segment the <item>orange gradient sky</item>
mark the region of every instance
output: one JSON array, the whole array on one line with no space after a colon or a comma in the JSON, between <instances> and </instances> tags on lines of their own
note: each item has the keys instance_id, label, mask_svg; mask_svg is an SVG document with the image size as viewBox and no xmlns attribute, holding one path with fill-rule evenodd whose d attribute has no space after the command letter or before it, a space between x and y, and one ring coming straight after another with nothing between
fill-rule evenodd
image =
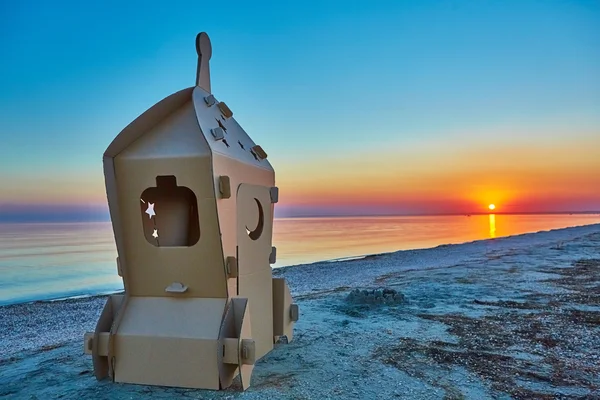
<instances>
[{"instance_id":1,"label":"orange gradient sky","mask_svg":"<svg viewBox=\"0 0 600 400\"><path fill-rule=\"evenodd\" d=\"M598 205L600 185L600 160L597 136L594 131L572 134L555 129L549 130L546 139L528 137L523 133L522 138L505 139L508 135L502 132L485 135L480 139L470 139L470 134L450 135L433 143L427 142L417 143L410 146L391 146L380 148L378 143L365 144L361 149L342 153L286 160L274 154L271 158L276 170L277 185L280 189L280 202L277 206L279 216L463 213L489 212L488 205L494 203L498 213L591 211ZM40 181L37 174L19 174L9 179L10 192L2 194L6 203L46 206L77 205L105 208L104 181L100 170L65 170L51 175Z\"/></svg>"},{"instance_id":2,"label":"orange gradient sky","mask_svg":"<svg viewBox=\"0 0 600 400\"><path fill-rule=\"evenodd\" d=\"M321 208L334 213L338 209L390 213L466 213L487 212L489 203L496 204L496 212L529 212L590 211L598 208L600 193L600 141L595 131L572 133L548 130L546 138L528 138L525 131L521 138L505 140L509 133L500 131L490 135L481 134L485 139L480 140L457 136L433 143L427 142L406 147L366 147L360 151L328 156L326 161L304 162L278 169L281 197L287 206L312 210Z\"/></svg>"},{"instance_id":3,"label":"orange gradient sky","mask_svg":"<svg viewBox=\"0 0 600 400\"><path fill-rule=\"evenodd\" d=\"M287 4L239 3L231 7L228 26L211 16L222 11L218 5L189 4L184 8L120 7L117 14L109 7L77 3L36 6L33 11L19 2L3 9L7 14L0 38L6 61L0 65L0 221L45 219L107 219L107 211L101 157L108 144L129 122L167 95L194 84L196 60L193 40L200 29L209 32L214 47L211 62L212 89L218 99L226 102L249 135L268 152L281 193L276 216L368 215L377 214L440 214L489 212L488 205L494 202L496 213L600 211L600 3L573 1L441 2L432 0L375 3L350 1L341 6L308 0L299 9Z\"/></svg>"}]
</instances>

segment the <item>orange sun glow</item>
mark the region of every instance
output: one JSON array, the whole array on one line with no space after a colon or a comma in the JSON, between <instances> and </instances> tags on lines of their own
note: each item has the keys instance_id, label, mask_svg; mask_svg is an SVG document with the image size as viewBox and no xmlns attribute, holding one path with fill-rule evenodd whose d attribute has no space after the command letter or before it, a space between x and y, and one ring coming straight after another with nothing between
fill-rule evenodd
<instances>
[{"instance_id":1,"label":"orange sun glow","mask_svg":"<svg viewBox=\"0 0 600 400\"><path fill-rule=\"evenodd\" d=\"M491 210L493 210L497 207L493 204L489 204L488 208Z\"/></svg>"}]
</instances>

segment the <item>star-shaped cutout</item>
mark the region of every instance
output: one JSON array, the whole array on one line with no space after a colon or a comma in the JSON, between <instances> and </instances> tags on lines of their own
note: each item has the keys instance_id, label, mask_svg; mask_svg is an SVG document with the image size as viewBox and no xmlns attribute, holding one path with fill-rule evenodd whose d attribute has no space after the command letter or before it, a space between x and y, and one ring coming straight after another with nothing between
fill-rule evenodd
<instances>
[{"instance_id":1,"label":"star-shaped cutout","mask_svg":"<svg viewBox=\"0 0 600 400\"><path fill-rule=\"evenodd\" d=\"M158 238L157 228L156 230L155 228L152 235L154 238Z\"/></svg>"},{"instance_id":2,"label":"star-shaped cutout","mask_svg":"<svg viewBox=\"0 0 600 400\"><path fill-rule=\"evenodd\" d=\"M148 214L150 219L154 216L156 215L154 209L154 203L148 203L148 207L146 211L144 212Z\"/></svg>"}]
</instances>

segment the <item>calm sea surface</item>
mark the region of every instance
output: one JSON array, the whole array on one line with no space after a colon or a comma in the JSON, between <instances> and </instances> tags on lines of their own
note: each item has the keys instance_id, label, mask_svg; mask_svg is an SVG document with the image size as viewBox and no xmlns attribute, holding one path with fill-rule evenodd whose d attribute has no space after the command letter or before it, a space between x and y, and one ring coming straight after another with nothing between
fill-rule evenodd
<instances>
[{"instance_id":1,"label":"calm sea surface","mask_svg":"<svg viewBox=\"0 0 600 400\"><path fill-rule=\"evenodd\" d=\"M274 230L274 244L277 248L277 263L275 267L373 254L398 250L433 247L442 244L456 243L566 227L600 223L600 214L588 215L506 215L450 216L388 217L276 219ZM72 223L68 224L0 224L0 305L37 300L104 293L122 289L122 282L116 271L116 251L110 223Z\"/></svg>"}]
</instances>

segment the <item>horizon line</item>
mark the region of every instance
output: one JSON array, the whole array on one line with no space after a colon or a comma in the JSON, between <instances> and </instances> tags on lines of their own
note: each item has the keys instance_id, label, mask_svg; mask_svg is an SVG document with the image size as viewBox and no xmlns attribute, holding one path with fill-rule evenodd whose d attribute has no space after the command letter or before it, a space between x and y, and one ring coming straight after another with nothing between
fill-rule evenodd
<instances>
[{"instance_id":1,"label":"horizon line","mask_svg":"<svg viewBox=\"0 0 600 400\"><path fill-rule=\"evenodd\" d=\"M463 216L500 215L589 215L600 214L600 210L591 210L589 211L559 211L537 212L484 212L462 213L419 213L405 214L399 213L391 214L352 214L322 215L295 215L274 217L275 220L280 219L300 219L323 218L370 218L401 217L408 217ZM0 224L23 224L58 223L91 223L112 222L110 218L92 218L56 219L40 218L35 216L31 219L22 219L18 220L4 219L0 215Z\"/></svg>"}]
</instances>

